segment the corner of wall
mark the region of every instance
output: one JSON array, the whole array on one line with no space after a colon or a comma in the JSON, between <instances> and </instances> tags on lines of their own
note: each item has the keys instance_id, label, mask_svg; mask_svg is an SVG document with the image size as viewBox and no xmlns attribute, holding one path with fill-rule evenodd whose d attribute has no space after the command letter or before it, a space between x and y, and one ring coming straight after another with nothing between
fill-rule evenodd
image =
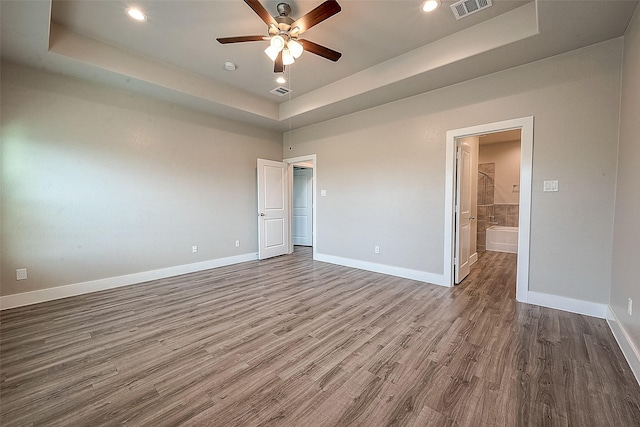
<instances>
[{"instance_id":1,"label":"corner of wall","mask_svg":"<svg viewBox=\"0 0 640 427\"><path fill-rule=\"evenodd\" d=\"M607 314L606 319L613 335L617 342L635 377L637 382L640 384L640 349L637 348L631 339L623 324L619 320L612 306L607 306Z\"/></svg>"}]
</instances>

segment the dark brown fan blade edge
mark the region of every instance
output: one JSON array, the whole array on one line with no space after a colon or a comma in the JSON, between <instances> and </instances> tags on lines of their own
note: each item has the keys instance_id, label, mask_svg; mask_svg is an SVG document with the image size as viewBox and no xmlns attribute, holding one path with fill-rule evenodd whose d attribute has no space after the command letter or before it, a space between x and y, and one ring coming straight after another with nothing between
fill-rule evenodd
<instances>
[{"instance_id":1,"label":"dark brown fan blade edge","mask_svg":"<svg viewBox=\"0 0 640 427\"><path fill-rule=\"evenodd\" d=\"M280 73L284 72L284 67L282 55L282 50L278 55L275 61L274 62L274 73Z\"/></svg>"},{"instance_id":2,"label":"dark brown fan blade edge","mask_svg":"<svg viewBox=\"0 0 640 427\"><path fill-rule=\"evenodd\" d=\"M276 21L262 5L259 1L255 0L244 0L247 5L268 25L275 24L277 25Z\"/></svg>"},{"instance_id":3,"label":"dark brown fan blade edge","mask_svg":"<svg viewBox=\"0 0 640 427\"><path fill-rule=\"evenodd\" d=\"M335 62L341 58L342 54L338 52L326 47L310 41L300 39L302 40L298 40L303 46L304 50L315 54Z\"/></svg>"},{"instance_id":4,"label":"dark brown fan blade edge","mask_svg":"<svg viewBox=\"0 0 640 427\"><path fill-rule=\"evenodd\" d=\"M317 7L294 22L291 26L291 28L300 27L299 35L316 25L341 11L340 5L334 0L328 0Z\"/></svg>"},{"instance_id":5,"label":"dark brown fan blade edge","mask_svg":"<svg viewBox=\"0 0 640 427\"><path fill-rule=\"evenodd\" d=\"M224 44L244 42L260 41L264 40L264 36L254 35L252 36L240 36L232 37L218 38L216 39L219 43Z\"/></svg>"}]
</instances>

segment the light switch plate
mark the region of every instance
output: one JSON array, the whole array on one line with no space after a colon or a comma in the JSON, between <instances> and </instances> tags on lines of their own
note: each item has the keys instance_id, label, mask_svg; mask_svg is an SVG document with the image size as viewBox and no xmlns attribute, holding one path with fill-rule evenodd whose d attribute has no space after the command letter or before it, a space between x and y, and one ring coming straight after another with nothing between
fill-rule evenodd
<instances>
[{"instance_id":1,"label":"light switch plate","mask_svg":"<svg viewBox=\"0 0 640 427\"><path fill-rule=\"evenodd\" d=\"M557 192L558 190L558 180L545 180L543 183L543 191L546 192Z\"/></svg>"},{"instance_id":2,"label":"light switch plate","mask_svg":"<svg viewBox=\"0 0 640 427\"><path fill-rule=\"evenodd\" d=\"M26 280L27 278L27 269L25 268L21 268L16 270L16 279L19 280Z\"/></svg>"},{"instance_id":3,"label":"light switch plate","mask_svg":"<svg viewBox=\"0 0 640 427\"><path fill-rule=\"evenodd\" d=\"M321 190L321 197L325 197L327 195L327 191L325 190Z\"/></svg>"}]
</instances>

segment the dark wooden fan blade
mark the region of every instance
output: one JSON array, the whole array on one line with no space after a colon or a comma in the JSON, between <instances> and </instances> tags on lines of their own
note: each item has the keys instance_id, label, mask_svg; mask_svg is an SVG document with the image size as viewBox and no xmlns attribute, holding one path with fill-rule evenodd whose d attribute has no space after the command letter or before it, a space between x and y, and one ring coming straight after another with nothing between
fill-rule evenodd
<instances>
[{"instance_id":1,"label":"dark wooden fan blade","mask_svg":"<svg viewBox=\"0 0 640 427\"><path fill-rule=\"evenodd\" d=\"M259 1L255 0L244 0L245 2L268 26L272 24L277 25L277 23L273 17L269 13L262 5Z\"/></svg>"},{"instance_id":2,"label":"dark wooden fan blade","mask_svg":"<svg viewBox=\"0 0 640 427\"><path fill-rule=\"evenodd\" d=\"M297 41L302 44L305 51L315 54L335 62L341 58L342 54L329 48L307 40L301 39Z\"/></svg>"},{"instance_id":3,"label":"dark wooden fan blade","mask_svg":"<svg viewBox=\"0 0 640 427\"><path fill-rule=\"evenodd\" d=\"M317 7L294 22L291 26L292 29L299 27L300 29L298 34L301 34L316 25L341 11L340 5L334 0L328 0Z\"/></svg>"},{"instance_id":4,"label":"dark wooden fan blade","mask_svg":"<svg viewBox=\"0 0 640 427\"><path fill-rule=\"evenodd\" d=\"M274 62L274 73L280 73L284 72L284 68L282 54L282 50L278 55L275 61Z\"/></svg>"},{"instance_id":5,"label":"dark wooden fan blade","mask_svg":"<svg viewBox=\"0 0 640 427\"><path fill-rule=\"evenodd\" d=\"M244 42L260 41L264 40L264 36L254 35L252 36L240 36L232 37L218 38L216 39L219 43L224 44Z\"/></svg>"}]
</instances>

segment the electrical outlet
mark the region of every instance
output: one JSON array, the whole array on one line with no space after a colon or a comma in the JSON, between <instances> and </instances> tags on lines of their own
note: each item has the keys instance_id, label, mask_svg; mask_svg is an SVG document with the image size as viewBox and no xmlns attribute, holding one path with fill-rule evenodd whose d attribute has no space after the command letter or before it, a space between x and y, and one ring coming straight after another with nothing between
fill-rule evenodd
<instances>
[{"instance_id":1,"label":"electrical outlet","mask_svg":"<svg viewBox=\"0 0 640 427\"><path fill-rule=\"evenodd\" d=\"M194 245L193 247L192 245L192 253L197 253L198 251L198 246Z\"/></svg>"},{"instance_id":2,"label":"electrical outlet","mask_svg":"<svg viewBox=\"0 0 640 427\"><path fill-rule=\"evenodd\" d=\"M632 299L630 298L628 298L628 302L627 311L629 316L633 315L632 314Z\"/></svg>"},{"instance_id":3,"label":"electrical outlet","mask_svg":"<svg viewBox=\"0 0 640 427\"><path fill-rule=\"evenodd\" d=\"M237 240L235 242L235 247L239 247L240 246L240 242L241 241Z\"/></svg>"},{"instance_id":4,"label":"electrical outlet","mask_svg":"<svg viewBox=\"0 0 640 427\"><path fill-rule=\"evenodd\" d=\"M21 268L16 270L16 279L19 280L26 280L27 278L27 269L25 268Z\"/></svg>"},{"instance_id":5,"label":"electrical outlet","mask_svg":"<svg viewBox=\"0 0 640 427\"><path fill-rule=\"evenodd\" d=\"M379 254L380 252L380 248L377 244L374 248L374 252L375 254Z\"/></svg>"}]
</instances>

